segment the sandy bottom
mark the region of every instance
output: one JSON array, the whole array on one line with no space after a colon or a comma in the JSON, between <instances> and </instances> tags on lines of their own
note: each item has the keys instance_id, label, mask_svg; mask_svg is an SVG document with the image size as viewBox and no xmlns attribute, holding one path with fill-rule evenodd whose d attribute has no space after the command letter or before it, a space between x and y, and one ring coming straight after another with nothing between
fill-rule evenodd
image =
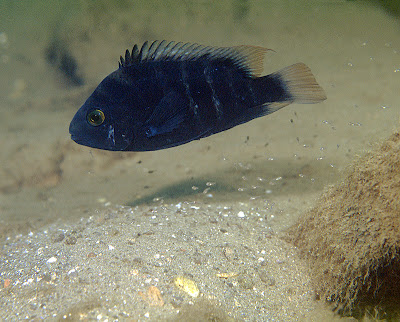
<instances>
[{"instance_id":1,"label":"sandy bottom","mask_svg":"<svg viewBox=\"0 0 400 322\"><path fill-rule=\"evenodd\" d=\"M243 9L233 2L187 4L175 10L168 6L157 7L156 1L137 7L98 11L87 6L79 11L62 15L65 6L43 11L47 2L39 1L38 7L2 5L0 17L4 25L0 31L1 97L0 140L2 149L0 175L0 286L1 320L57 318L111 320L230 320L261 321L338 320L326 305L315 299L308 268L296 249L282 240L279 235L310 208L326 186L340 181L353 160L391 134L398 125L398 89L400 73L398 22L378 8L360 6L358 2L333 3L297 1L295 5L252 3ZM265 74L299 61L309 65L329 99L318 105L292 105L276 113L203 140L163 151L143 153L111 153L78 146L69 139L68 128L71 118L101 79L116 68L119 55L136 42L162 38L216 45L253 44L275 49L266 56ZM61 74L46 62L43 52L55 35L65 40L78 63L85 85L80 87L67 86Z\"/></svg>"},{"instance_id":2,"label":"sandy bottom","mask_svg":"<svg viewBox=\"0 0 400 322\"><path fill-rule=\"evenodd\" d=\"M283 243L271 226L280 214L279 210L265 209L265 204L256 202L249 204L234 203L211 205L200 202L180 202L175 204L147 207L122 207L101 209L96 214L71 225L50 225L44 230L8 239L3 248L5 254L0 267L5 277L12 282L12 287L4 288L1 301L4 316L39 318L54 317L101 319L140 319L148 317L154 320L175 320L177 316L186 321L195 314L198 321L211 320L285 320L312 319L317 306L309 281L308 270L293 246ZM195 284L182 289L173 280L185 277Z\"/></svg>"}]
</instances>

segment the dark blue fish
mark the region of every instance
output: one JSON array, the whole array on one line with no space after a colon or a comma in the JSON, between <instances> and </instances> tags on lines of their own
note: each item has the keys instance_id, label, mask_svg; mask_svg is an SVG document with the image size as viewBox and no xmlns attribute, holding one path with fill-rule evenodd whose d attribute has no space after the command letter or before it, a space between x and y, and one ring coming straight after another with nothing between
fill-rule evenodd
<instances>
[{"instance_id":1,"label":"dark blue fish","mask_svg":"<svg viewBox=\"0 0 400 322\"><path fill-rule=\"evenodd\" d=\"M291 103L317 103L326 99L324 91L317 83L309 68L302 63L298 63L266 76L259 77L263 67L263 58L267 49L253 46L218 47L208 47L196 44L155 41L149 45L146 41L140 49L135 45L131 53L127 50L124 57L120 57L119 68L104 79L78 111L71 122L69 130L72 139L79 144L95 148L108 150L145 151L163 149L187 143L193 140L203 138L276 111Z\"/></svg>"}]
</instances>

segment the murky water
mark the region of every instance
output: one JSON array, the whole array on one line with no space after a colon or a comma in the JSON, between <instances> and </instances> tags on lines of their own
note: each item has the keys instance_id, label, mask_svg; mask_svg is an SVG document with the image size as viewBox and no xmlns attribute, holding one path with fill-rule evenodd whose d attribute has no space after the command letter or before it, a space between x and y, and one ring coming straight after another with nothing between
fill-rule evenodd
<instances>
[{"instance_id":1,"label":"murky water","mask_svg":"<svg viewBox=\"0 0 400 322\"><path fill-rule=\"evenodd\" d=\"M23 2L6 0L0 3L0 107L2 115L0 119L1 164L0 171L0 231L2 242L8 237L42 230L54 223L72 224L114 205L126 206L176 204L183 202L197 202L215 207L228 204L258 207L264 211L279 209L268 225L278 232L292 224L301 213L310 206L327 185L337 182L354 159L388 136L398 125L398 94L400 71L400 41L398 20L380 8L357 1L257 1L235 0L217 1L77 1L47 1ZM264 75L300 61L310 66L319 83L326 91L328 99L322 103L313 105L291 105L269 116L252 121L220 134L179 147L155 152L135 153L117 153L101 151L79 146L70 140L68 132L69 122L76 111L103 78L117 68L119 55L136 43L157 39L177 40L220 46L243 44L264 46L274 50L266 54Z\"/></svg>"}]
</instances>

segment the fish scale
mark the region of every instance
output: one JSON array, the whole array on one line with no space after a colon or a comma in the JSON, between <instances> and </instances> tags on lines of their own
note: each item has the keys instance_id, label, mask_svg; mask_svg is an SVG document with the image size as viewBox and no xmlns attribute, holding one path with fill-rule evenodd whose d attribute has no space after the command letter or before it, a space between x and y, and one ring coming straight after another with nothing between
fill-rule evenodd
<instances>
[{"instance_id":1,"label":"fish scale","mask_svg":"<svg viewBox=\"0 0 400 322\"><path fill-rule=\"evenodd\" d=\"M181 69L180 67L182 82L185 88L185 94L187 98L189 101L190 107L195 117L198 117L198 105L194 100L192 96L190 88L190 84L189 84L186 70L185 65L186 64L181 64Z\"/></svg>"},{"instance_id":2,"label":"fish scale","mask_svg":"<svg viewBox=\"0 0 400 322\"><path fill-rule=\"evenodd\" d=\"M213 77L211 73L212 73L209 67L205 67L203 73L204 76L206 81L209 86L211 93L212 103L215 109L215 113L218 120L222 119L223 113L223 107L214 87L213 82Z\"/></svg>"}]
</instances>

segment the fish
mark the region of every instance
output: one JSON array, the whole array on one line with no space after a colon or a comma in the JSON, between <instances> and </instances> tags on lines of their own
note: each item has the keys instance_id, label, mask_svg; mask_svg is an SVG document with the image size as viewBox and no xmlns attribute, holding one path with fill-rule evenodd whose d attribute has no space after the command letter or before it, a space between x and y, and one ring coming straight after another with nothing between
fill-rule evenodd
<instances>
[{"instance_id":1,"label":"fish","mask_svg":"<svg viewBox=\"0 0 400 322\"><path fill-rule=\"evenodd\" d=\"M272 113L292 103L319 103L326 99L325 92L318 84L310 69L303 63L297 63L265 76L261 76L263 69L263 59L268 49L263 47L244 45L229 47L217 47L188 43L156 40L150 43L146 41L141 47L134 45L132 51L126 50L125 55L120 57L118 69L105 77L73 117L68 130L72 140L81 145L99 149L115 151L154 151L182 145L194 140L198 140Z\"/></svg>"}]
</instances>

